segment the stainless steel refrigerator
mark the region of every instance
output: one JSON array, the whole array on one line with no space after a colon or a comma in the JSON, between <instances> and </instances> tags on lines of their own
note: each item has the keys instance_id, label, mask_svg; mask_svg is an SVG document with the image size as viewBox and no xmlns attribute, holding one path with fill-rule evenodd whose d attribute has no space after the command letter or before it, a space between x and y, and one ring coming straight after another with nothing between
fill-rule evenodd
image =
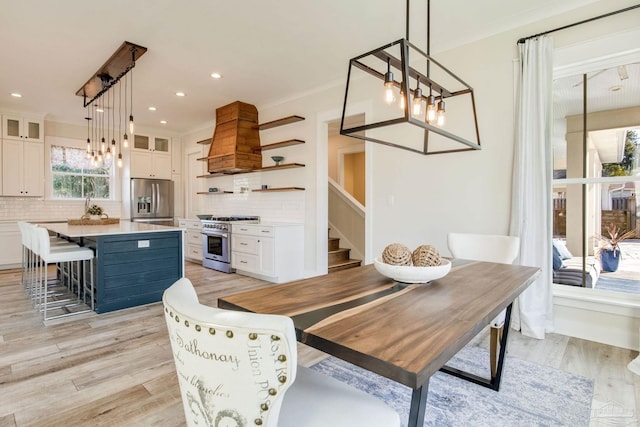
<instances>
[{"instance_id":1,"label":"stainless steel refrigerator","mask_svg":"<svg viewBox=\"0 0 640 427\"><path fill-rule=\"evenodd\" d=\"M153 179L131 178L131 221L152 223L158 225L174 225L174 209L173 205L174 201L174 183L170 180Z\"/></svg>"}]
</instances>

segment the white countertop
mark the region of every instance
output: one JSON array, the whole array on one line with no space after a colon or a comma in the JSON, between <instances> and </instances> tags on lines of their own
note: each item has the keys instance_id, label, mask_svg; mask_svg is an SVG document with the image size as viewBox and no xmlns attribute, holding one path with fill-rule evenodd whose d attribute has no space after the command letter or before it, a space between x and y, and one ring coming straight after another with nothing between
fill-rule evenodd
<instances>
[{"instance_id":1,"label":"white countertop","mask_svg":"<svg viewBox=\"0 0 640 427\"><path fill-rule=\"evenodd\" d=\"M118 224L100 225L70 225L67 223L39 223L39 225L53 232L73 238L78 237L101 236L123 234L145 233L152 232L183 231L179 227L156 225L151 224L126 221L122 221Z\"/></svg>"}]
</instances>

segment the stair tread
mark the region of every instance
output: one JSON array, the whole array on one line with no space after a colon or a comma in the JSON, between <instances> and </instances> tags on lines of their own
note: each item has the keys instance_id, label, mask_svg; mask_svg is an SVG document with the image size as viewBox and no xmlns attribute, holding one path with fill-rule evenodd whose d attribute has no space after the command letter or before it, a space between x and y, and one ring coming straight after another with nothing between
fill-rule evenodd
<instances>
[{"instance_id":1,"label":"stair tread","mask_svg":"<svg viewBox=\"0 0 640 427\"><path fill-rule=\"evenodd\" d=\"M334 253L347 252L351 250L348 248L340 248L333 250L329 250L328 253Z\"/></svg>"},{"instance_id":2,"label":"stair tread","mask_svg":"<svg viewBox=\"0 0 640 427\"><path fill-rule=\"evenodd\" d=\"M347 260L342 260L334 263L330 263L328 266L329 268L353 264L359 264L363 261L355 259L349 259Z\"/></svg>"}]
</instances>

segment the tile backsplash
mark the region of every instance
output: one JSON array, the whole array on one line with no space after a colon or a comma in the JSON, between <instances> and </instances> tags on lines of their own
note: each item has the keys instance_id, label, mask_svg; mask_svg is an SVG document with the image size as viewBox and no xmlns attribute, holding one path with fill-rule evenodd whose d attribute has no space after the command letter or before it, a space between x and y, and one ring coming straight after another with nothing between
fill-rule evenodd
<instances>
[{"instance_id":1,"label":"tile backsplash","mask_svg":"<svg viewBox=\"0 0 640 427\"><path fill-rule=\"evenodd\" d=\"M0 197L0 221L16 221L20 220L35 221L65 221L68 219L80 218L84 213L85 202L77 200L49 200L28 198L12 197ZM102 207L107 214L111 217L117 218L121 217L121 202L117 201L108 201L101 200L90 202L97 204Z\"/></svg>"},{"instance_id":2,"label":"tile backsplash","mask_svg":"<svg viewBox=\"0 0 640 427\"><path fill-rule=\"evenodd\" d=\"M218 188L220 192L233 190L233 194L214 194L205 196L201 208L203 214L212 214L220 216L235 215L255 215L260 216L261 220L267 222L305 223L305 203L306 191L274 191L264 192L252 190L261 188L262 184L266 184L271 188L295 186L290 176L284 175L279 177L279 172L272 172L268 175L257 173L226 177L211 182L209 186Z\"/></svg>"}]
</instances>

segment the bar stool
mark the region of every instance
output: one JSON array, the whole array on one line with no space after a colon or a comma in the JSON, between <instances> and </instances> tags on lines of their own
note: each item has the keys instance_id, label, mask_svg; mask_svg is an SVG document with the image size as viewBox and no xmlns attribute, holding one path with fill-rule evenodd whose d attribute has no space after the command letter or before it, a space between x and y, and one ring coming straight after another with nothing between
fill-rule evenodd
<instances>
[{"instance_id":1,"label":"bar stool","mask_svg":"<svg viewBox=\"0 0 640 427\"><path fill-rule=\"evenodd\" d=\"M23 244L22 283L27 294L33 298L34 292L34 286L39 266L38 260L34 248L38 244L35 234L35 230L38 226L34 224L22 221L18 221L18 225L21 232L22 244ZM59 250L62 248L78 248L79 246L69 241L52 236L49 236L51 250ZM60 270L60 276L65 275L64 271Z\"/></svg>"},{"instance_id":2,"label":"bar stool","mask_svg":"<svg viewBox=\"0 0 640 427\"><path fill-rule=\"evenodd\" d=\"M34 230L36 244L34 248L40 260L40 269L37 282L36 305L42 312L45 321L70 315L84 313L94 309L94 286L93 261L94 257L93 250L83 247L68 247L52 248L49 234L47 230L37 226ZM53 308L67 308L72 305L55 306L59 303L68 301L49 302L48 264L68 264L69 274L67 278L69 281L68 288L73 290L75 277L78 301L87 299L87 289L90 293L91 309L70 312L50 317L48 311ZM82 272L80 263L89 262L90 272L88 278L90 282L88 286L85 282L87 278ZM75 275L72 269L74 265L76 269Z\"/></svg>"}]
</instances>

